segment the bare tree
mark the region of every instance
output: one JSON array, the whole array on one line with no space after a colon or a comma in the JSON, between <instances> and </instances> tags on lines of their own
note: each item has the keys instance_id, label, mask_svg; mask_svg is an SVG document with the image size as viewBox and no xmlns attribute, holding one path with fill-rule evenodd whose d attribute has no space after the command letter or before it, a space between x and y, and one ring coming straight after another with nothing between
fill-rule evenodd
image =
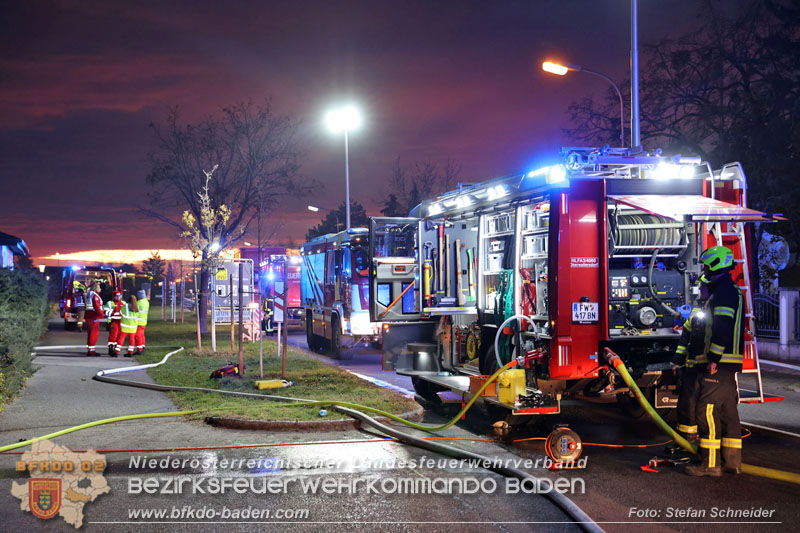
<instances>
[{"instance_id":1,"label":"bare tree","mask_svg":"<svg viewBox=\"0 0 800 533\"><path fill-rule=\"evenodd\" d=\"M796 169L800 159L800 3L772 0L757 0L741 5L737 13L729 15L712 0L705 0L699 9L699 26L676 39L668 39L643 47L641 64L646 66L641 75L641 141L650 148L661 147L675 153L698 155L716 167L727 162L741 161L749 179L749 203L758 209L786 214L791 219L800 215L800 190L796 185ZM566 131L575 141L601 145L609 141L610 126L618 118L610 118L617 97L607 94L604 100L582 99L568 108L574 127ZM771 226L770 231L788 236L796 242L800 236L791 222ZM755 254L761 234L758 230L753 248Z\"/></svg>"},{"instance_id":2,"label":"bare tree","mask_svg":"<svg viewBox=\"0 0 800 533\"><path fill-rule=\"evenodd\" d=\"M210 116L194 124L182 124L177 107L170 111L164 125L150 124L159 148L149 156L151 169L146 182L154 188L149 195L150 205L143 212L174 227L182 234L189 229L180 213L186 211L199 221L202 216L202 204L197 193L204 185L204 170L218 165L218 169L209 185L209 196L212 200L211 209L218 210L223 204L231 207L230 215L219 229L219 248L231 247L257 215L263 216L285 197L308 192L308 188L299 178L299 162L301 155L296 138L298 123L294 118L275 114L268 101L260 105L246 102L223 108L220 116ZM207 250L203 250L200 289L206 292L209 285L208 259ZM208 293L201 300L200 315L206 317ZM207 324L204 317L200 327L205 333ZM204 227L200 224L201 237L207 238Z\"/></svg>"},{"instance_id":3,"label":"bare tree","mask_svg":"<svg viewBox=\"0 0 800 533\"><path fill-rule=\"evenodd\" d=\"M461 168L453 159L449 158L441 165L429 160L416 161L410 165L402 165L399 156L392 165L389 183L392 193L383 199L384 206L381 212L386 216L407 216L413 208L423 201L443 192L451 190L459 179Z\"/></svg>"}]
</instances>

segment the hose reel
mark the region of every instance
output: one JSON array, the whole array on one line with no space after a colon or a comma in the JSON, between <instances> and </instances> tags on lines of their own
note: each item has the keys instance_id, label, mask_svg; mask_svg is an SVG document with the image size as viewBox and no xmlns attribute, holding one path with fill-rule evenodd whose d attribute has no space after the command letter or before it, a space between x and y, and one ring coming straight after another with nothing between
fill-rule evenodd
<instances>
[{"instance_id":1,"label":"hose reel","mask_svg":"<svg viewBox=\"0 0 800 533\"><path fill-rule=\"evenodd\" d=\"M612 255L619 257L634 257L650 255L653 250L661 248L667 252L674 253L686 247L686 240L685 229L682 224L666 217L650 214L628 214L622 215L618 214L610 218L611 226L609 247Z\"/></svg>"}]
</instances>

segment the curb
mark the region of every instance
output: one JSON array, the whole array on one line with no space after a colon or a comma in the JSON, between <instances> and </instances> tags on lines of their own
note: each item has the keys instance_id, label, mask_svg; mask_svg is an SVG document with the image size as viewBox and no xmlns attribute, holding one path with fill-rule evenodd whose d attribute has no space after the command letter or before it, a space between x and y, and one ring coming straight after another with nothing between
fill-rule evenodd
<instances>
[{"instance_id":1,"label":"curb","mask_svg":"<svg viewBox=\"0 0 800 533\"><path fill-rule=\"evenodd\" d=\"M260 420L216 416L204 418L205 423L215 427L219 427L227 429L248 430L291 431L306 431L323 430L331 431L357 429L361 428L361 421L353 419L322 421ZM422 419L425 410L421 406L414 410L403 413L397 416L406 420L417 421ZM375 418L383 423L389 423L393 421L386 417Z\"/></svg>"}]
</instances>

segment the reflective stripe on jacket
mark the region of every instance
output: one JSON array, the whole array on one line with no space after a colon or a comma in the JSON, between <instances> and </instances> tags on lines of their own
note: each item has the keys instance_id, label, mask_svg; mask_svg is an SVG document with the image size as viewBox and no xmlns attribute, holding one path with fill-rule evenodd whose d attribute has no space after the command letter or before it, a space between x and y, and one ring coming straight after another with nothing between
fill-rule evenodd
<instances>
[{"instance_id":1,"label":"reflective stripe on jacket","mask_svg":"<svg viewBox=\"0 0 800 533\"><path fill-rule=\"evenodd\" d=\"M138 326L146 326L147 324L149 309L149 302L146 298L137 301L137 305L139 306L138 321Z\"/></svg>"},{"instance_id":2,"label":"reflective stripe on jacket","mask_svg":"<svg viewBox=\"0 0 800 533\"><path fill-rule=\"evenodd\" d=\"M726 275L715 281L711 289L713 301L711 307L712 332L711 343L707 352L708 361L717 363L730 365L737 370L741 370L743 360L745 331L745 312L744 299L740 289L733 281L730 276Z\"/></svg>"}]
</instances>

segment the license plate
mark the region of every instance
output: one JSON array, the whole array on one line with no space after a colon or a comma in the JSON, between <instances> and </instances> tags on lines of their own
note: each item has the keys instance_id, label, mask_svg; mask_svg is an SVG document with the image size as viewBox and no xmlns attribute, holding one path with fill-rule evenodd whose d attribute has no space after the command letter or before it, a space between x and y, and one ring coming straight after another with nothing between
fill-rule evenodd
<instances>
[{"instance_id":1,"label":"license plate","mask_svg":"<svg viewBox=\"0 0 800 533\"><path fill-rule=\"evenodd\" d=\"M574 302L572 305L572 322L577 323L594 323L598 322L599 306L598 302Z\"/></svg>"}]
</instances>

